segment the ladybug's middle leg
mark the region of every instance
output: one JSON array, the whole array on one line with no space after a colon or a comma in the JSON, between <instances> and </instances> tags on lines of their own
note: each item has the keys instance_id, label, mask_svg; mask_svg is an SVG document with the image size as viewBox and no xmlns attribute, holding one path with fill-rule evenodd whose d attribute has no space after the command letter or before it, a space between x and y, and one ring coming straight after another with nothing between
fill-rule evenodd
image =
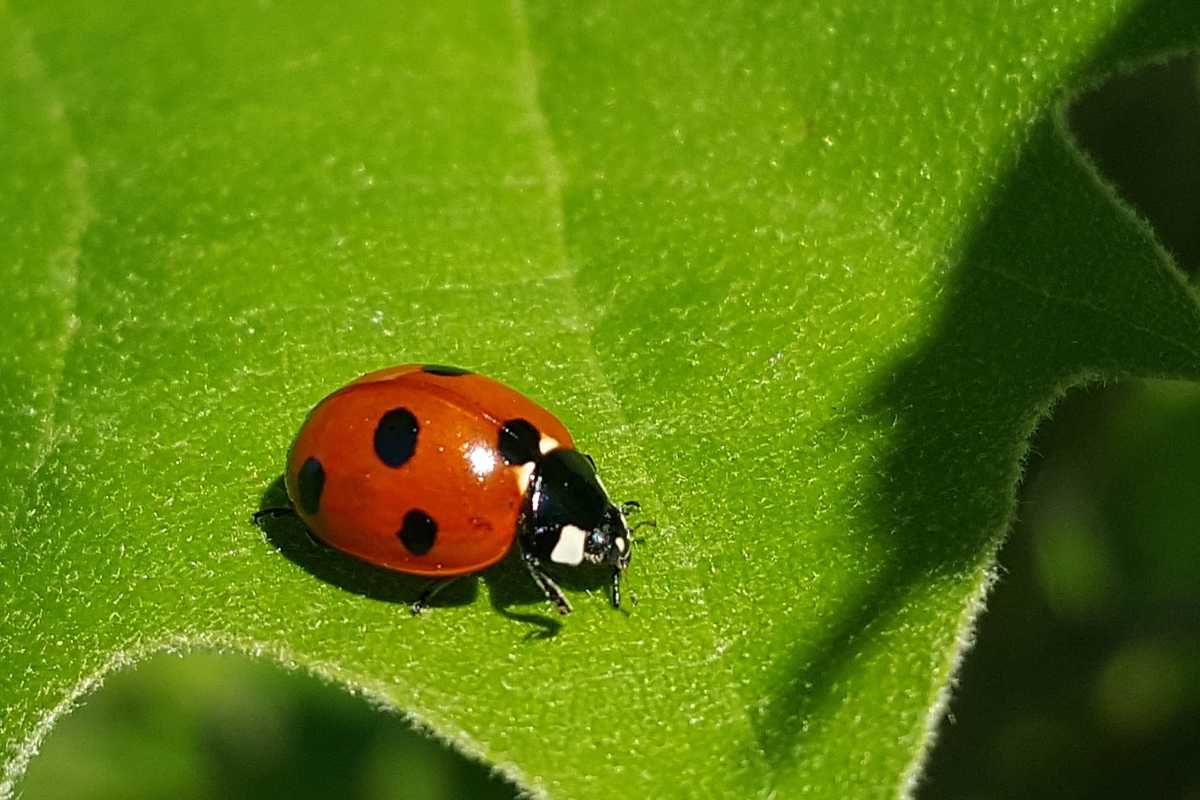
<instances>
[{"instance_id":1,"label":"ladybug's middle leg","mask_svg":"<svg viewBox=\"0 0 1200 800\"><path fill-rule=\"evenodd\" d=\"M570 614L572 610L570 603L555 582L542 570L538 558L530 553L522 550L522 560L528 570L549 601L555 605L560 614L565 615Z\"/></svg>"},{"instance_id":2,"label":"ladybug's middle leg","mask_svg":"<svg viewBox=\"0 0 1200 800\"><path fill-rule=\"evenodd\" d=\"M411 607L412 615L420 615L423 611L436 596L446 588L457 581L463 576L459 575L453 577L441 579L437 579L431 582Z\"/></svg>"}]
</instances>

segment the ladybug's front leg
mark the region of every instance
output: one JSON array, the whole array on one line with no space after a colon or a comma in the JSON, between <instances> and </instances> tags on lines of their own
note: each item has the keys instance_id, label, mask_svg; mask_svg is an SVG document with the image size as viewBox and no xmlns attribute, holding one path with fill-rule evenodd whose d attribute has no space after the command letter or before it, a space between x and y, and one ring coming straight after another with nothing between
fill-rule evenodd
<instances>
[{"instance_id":1,"label":"ladybug's front leg","mask_svg":"<svg viewBox=\"0 0 1200 800\"><path fill-rule=\"evenodd\" d=\"M522 560L534 580L542 590L549 601L555 605L560 614L565 615L570 614L572 610L570 603L556 584L541 568L538 558L522 547Z\"/></svg>"}]
</instances>

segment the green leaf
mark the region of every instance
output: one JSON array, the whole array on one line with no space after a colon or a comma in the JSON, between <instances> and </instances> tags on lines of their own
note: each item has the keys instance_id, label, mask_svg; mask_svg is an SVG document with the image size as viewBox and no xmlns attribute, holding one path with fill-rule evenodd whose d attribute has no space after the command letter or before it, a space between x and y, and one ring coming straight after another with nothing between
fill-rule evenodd
<instances>
[{"instance_id":1,"label":"green leaf","mask_svg":"<svg viewBox=\"0 0 1200 800\"><path fill-rule=\"evenodd\" d=\"M404 711L535 791L561 797L891 795L914 782L1008 522L1025 439L1067 384L1132 375L1200 376L1200 307L1144 225L1119 205L1062 133L1064 94L1121 66L1200 41L1200 11L1185 3L1030 3L979 13L952 3L597 5L280 6L223 2L176 8L17 1L0 18L3 300L10 325L0 396L4 512L0 542L0 731L7 757L1 794L10 791L50 724L107 671L161 649L232 648L321 674ZM597 582L569 580L578 612L558 628L528 581L509 564L418 620L405 612L413 583L309 550L296 526L251 527L247 517L273 490L290 437L317 398L369 368L421 360L470 365L522 389L567 420L619 498L637 497L661 525L636 554L629 580L641 603L627 614L611 612Z\"/></svg>"}]
</instances>

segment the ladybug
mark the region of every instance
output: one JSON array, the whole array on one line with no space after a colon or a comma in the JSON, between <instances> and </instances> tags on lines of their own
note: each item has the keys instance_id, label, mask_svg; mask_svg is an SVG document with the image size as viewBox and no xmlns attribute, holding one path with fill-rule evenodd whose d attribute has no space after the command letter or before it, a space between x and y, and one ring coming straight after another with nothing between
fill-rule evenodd
<instances>
[{"instance_id":1,"label":"ladybug","mask_svg":"<svg viewBox=\"0 0 1200 800\"><path fill-rule=\"evenodd\" d=\"M296 513L318 541L370 563L396 571L436 578L412 607L419 614L435 594L458 577L480 571L502 560L517 541L524 566L548 599L565 616L572 605L543 568L546 563L575 566L585 563L611 565L611 605L620 608L620 580L631 559L631 538L626 516L639 508L636 502L614 505L599 478L593 458L576 450L570 433L558 419L522 394L490 378L452 366L408 364L368 373L324 398L308 415L289 450L285 478L290 507L264 509L254 516Z\"/></svg>"}]
</instances>

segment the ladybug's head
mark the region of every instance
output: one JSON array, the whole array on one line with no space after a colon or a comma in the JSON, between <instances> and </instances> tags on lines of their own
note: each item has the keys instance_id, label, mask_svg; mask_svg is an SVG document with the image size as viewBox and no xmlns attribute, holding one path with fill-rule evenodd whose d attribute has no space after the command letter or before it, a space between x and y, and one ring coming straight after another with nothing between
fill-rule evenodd
<instances>
[{"instance_id":1,"label":"ladybug's head","mask_svg":"<svg viewBox=\"0 0 1200 800\"><path fill-rule=\"evenodd\" d=\"M611 565L622 570L626 568L630 561L630 537L628 527L620 509L609 502L606 508L601 522L586 535L584 549L584 559L592 563Z\"/></svg>"},{"instance_id":2,"label":"ladybug's head","mask_svg":"<svg viewBox=\"0 0 1200 800\"><path fill-rule=\"evenodd\" d=\"M606 509L602 523L590 531L585 540L584 558L591 563L611 565L611 601L614 608L620 608L620 574L629 566L631 555L631 537L622 511L610 502Z\"/></svg>"},{"instance_id":3,"label":"ladybug's head","mask_svg":"<svg viewBox=\"0 0 1200 800\"><path fill-rule=\"evenodd\" d=\"M629 566L631 554L631 539L622 508L613 504L598 477L593 459L573 449L557 448L544 455L537 465L530 493L532 548L539 556L559 564L574 565L585 563L612 566L612 602L615 608L620 604L619 582L622 571Z\"/></svg>"}]
</instances>

